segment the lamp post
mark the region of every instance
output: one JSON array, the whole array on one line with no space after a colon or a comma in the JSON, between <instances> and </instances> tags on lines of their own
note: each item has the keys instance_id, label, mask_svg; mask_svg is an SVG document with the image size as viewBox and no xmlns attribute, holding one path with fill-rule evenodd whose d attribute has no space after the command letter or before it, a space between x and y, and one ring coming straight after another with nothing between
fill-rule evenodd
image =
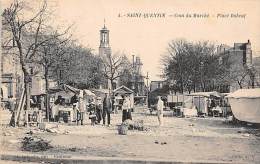
<instances>
[{"instance_id":1,"label":"lamp post","mask_svg":"<svg viewBox=\"0 0 260 164\"><path fill-rule=\"evenodd\" d=\"M200 76L201 80L201 89L204 93L203 79L203 74L204 70L203 72L204 67L204 63L202 60L200 63L200 71L201 75L200 73L201 78Z\"/></svg>"},{"instance_id":2,"label":"lamp post","mask_svg":"<svg viewBox=\"0 0 260 164\"><path fill-rule=\"evenodd\" d=\"M149 94L149 89L148 84L149 76L148 71L146 77L147 88L146 101L147 106L149 109L149 100L148 102Z\"/></svg>"}]
</instances>

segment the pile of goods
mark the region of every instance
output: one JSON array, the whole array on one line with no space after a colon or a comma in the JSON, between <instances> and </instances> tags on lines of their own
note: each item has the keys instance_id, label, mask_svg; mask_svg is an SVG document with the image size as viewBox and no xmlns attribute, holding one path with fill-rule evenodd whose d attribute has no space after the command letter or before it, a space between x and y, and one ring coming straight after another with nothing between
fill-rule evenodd
<instances>
[{"instance_id":1,"label":"pile of goods","mask_svg":"<svg viewBox=\"0 0 260 164\"><path fill-rule=\"evenodd\" d=\"M118 133L121 135L126 135L128 130L134 130L143 131L145 130L144 125L144 124L143 120L140 120L134 121L127 119L129 120L124 121L121 125L118 126Z\"/></svg>"},{"instance_id":2,"label":"pile of goods","mask_svg":"<svg viewBox=\"0 0 260 164\"><path fill-rule=\"evenodd\" d=\"M25 151L36 152L45 151L53 147L50 145L50 141L47 141L42 139L38 137L27 136L23 138L22 145L22 150Z\"/></svg>"}]
</instances>

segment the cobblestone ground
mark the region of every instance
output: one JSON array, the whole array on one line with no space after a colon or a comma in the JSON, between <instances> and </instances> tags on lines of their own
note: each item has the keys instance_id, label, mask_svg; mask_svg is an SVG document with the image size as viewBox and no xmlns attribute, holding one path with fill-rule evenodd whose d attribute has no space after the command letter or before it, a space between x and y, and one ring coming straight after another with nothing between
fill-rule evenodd
<instances>
[{"instance_id":1,"label":"cobblestone ground","mask_svg":"<svg viewBox=\"0 0 260 164\"><path fill-rule=\"evenodd\" d=\"M33 136L37 136L51 141L53 148L47 151L38 153L39 154L51 154L73 156L84 156L115 157L140 158L159 159L178 161L192 161L194 162L205 161L241 163L260 163L260 144L259 129L247 127L235 126L229 123L223 118L186 118L164 117L164 126L158 128L158 121L156 115L150 115L147 110L139 108L132 115L134 120L143 120L146 130L144 131L128 131L128 135L118 135L117 129L117 125L121 123L121 113L111 115L112 119L112 126L109 127L100 125L91 126L89 120L85 120L85 125L79 126L74 124L54 123L49 123L48 126L56 130L52 133L31 128L13 128L2 126L1 143L2 151L20 151L21 141L22 137L30 130L33 132Z\"/></svg>"}]
</instances>

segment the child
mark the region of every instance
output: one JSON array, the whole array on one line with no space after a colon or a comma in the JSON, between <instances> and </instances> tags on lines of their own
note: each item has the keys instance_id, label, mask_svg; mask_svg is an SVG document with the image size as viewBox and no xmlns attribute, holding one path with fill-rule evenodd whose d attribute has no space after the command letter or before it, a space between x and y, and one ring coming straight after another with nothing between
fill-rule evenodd
<instances>
[{"instance_id":1,"label":"child","mask_svg":"<svg viewBox=\"0 0 260 164\"><path fill-rule=\"evenodd\" d=\"M96 116L95 103L93 102L92 101L89 105L89 110L90 114L89 112L89 118L91 121L91 125L94 126L96 121Z\"/></svg>"}]
</instances>

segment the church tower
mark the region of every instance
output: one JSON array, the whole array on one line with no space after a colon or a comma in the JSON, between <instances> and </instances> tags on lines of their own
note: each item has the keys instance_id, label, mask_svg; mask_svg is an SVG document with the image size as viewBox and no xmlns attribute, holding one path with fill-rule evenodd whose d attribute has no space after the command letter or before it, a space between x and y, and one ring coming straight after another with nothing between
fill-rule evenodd
<instances>
[{"instance_id":1,"label":"church tower","mask_svg":"<svg viewBox=\"0 0 260 164\"><path fill-rule=\"evenodd\" d=\"M100 31L100 42L99 51L99 55L111 55L111 48L109 44L109 31L106 27L104 22L104 26Z\"/></svg>"},{"instance_id":2,"label":"church tower","mask_svg":"<svg viewBox=\"0 0 260 164\"><path fill-rule=\"evenodd\" d=\"M102 29L100 31L100 38L99 55L102 57L106 57L111 56L111 48L109 42L109 31L105 25L105 21L104 20L104 25ZM100 88L105 88L111 90L112 90L112 85L110 80L108 78L106 83L106 85L105 83L102 87L101 85ZM106 61L108 59L107 57Z\"/></svg>"}]
</instances>

